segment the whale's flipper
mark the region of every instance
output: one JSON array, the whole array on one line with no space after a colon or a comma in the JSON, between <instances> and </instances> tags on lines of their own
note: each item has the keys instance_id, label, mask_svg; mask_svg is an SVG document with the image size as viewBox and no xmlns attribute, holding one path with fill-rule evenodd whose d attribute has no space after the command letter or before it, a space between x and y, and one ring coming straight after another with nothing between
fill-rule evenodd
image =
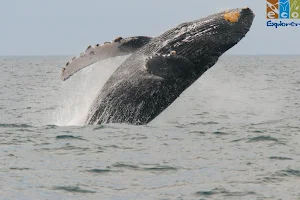
<instances>
[{"instance_id":1,"label":"whale's flipper","mask_svg":"<svg viewBox=\"0 0 300 200\"><path fill-rule=\"evenodd\" d=\"M175 55L176 52L172 54L172 51L170 55L159 55L151 56L153 57L147 59L146 66L146 70L150 73L154 75L159 76L166 79L170 79L177 78L191 72L194 68L194 64L188 59L185 57L179 55Z\"/></svg>"},{"instance_id":2,"label":"whale's flipper","mask_svg":"<svg viewBox=\"0 0 300 200\"><path fill-rule=\"evenodd\" d=\"M61 75L61 79L64 81L81 69L99 61L109 58L114 57L131 54L132 53L139 49L146 44L153 38L145 36L139 36L135 37L122 38L118 36L115 40L111 42L107 42L101 45L98 44L94 46L88 46L85 52L79 56L74 58L69 62L65 66L62 70Z\"/></svg>"}]
</instances>

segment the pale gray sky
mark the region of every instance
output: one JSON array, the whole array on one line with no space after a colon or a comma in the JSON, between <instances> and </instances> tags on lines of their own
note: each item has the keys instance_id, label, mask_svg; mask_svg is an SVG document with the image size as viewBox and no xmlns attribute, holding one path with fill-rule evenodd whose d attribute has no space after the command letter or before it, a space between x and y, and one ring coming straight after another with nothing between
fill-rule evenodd
<instances>
[{"instance_id":1,"label":"pale gray sky","mask_svg":"<svg viewBox=\"0 0 300 200\"><path fill-rule=\"evenodd\" d=\"M300 27L278 28L270 27L266 27L266 0L178 0L76 0L0 0L0 31L0 55L77 55L89 45L110 41L117 36L125 37L138 35L157 36L172 27L183 22L197 19L222 10L229 8L243 7L247 6L254 10L256 16L252 28L245 38L237 45L226 53L231 54L299 54L300 41L299 37L300 33ZM295 22L300 22L300 20L295 20Z\"/></svg>"}]
</instances>

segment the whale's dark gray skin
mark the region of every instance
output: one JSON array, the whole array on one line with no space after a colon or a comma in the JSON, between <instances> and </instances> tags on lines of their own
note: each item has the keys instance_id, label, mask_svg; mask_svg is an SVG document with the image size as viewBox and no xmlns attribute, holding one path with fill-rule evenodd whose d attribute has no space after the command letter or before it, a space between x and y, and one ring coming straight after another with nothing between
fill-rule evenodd
<instances>
[{"instance_id":1,"label":"whale's dark gray skin","mask_svg":"<svg viewBox=\"0 0 300 200\"><path fill-rule=\"evenodd\" d=\"M251 27L254 16L253 12L248 8L230 10L226 12L221 12L196 21L184 23L162 34L161 36L154 38L147 44L130 56L112 75L103 87L93 104L86 122L88 124L114 123L143 124L147 124L156 117L178 98L180 94L199 78L202 74L215 64L221 55L236 44L244 37Z\"/></svg>"},{"instance_id":2,"label":"whale's dark gray skin","mask_svg":"<svg viewBox=\"0 0 300 200\"><path fill-rule=\"evenodd\" d=\"M191 22L183 23L155 38L149 39L149 42L139 48L126 60L121 65L111 76L105 84L96 98L93 103L85 124L118 123L125 123L138 125L149 123L171 104L192 84L206 71L215 64L221 55L239 42L246 34L250 30L254 17L253 12L248 8L234 9L222 12Z\"/></svg>"}]
</instances>

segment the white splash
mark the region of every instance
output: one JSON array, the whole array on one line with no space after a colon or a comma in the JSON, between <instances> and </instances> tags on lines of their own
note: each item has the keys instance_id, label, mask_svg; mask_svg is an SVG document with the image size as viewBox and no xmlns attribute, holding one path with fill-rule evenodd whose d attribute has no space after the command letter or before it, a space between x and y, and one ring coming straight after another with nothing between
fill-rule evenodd
<instances>
[{"instance_id":1,"label":"white splash","mask_svg":"<svg viewBox=\"0 0 300 200\"><path fill-rule=\"evenodd\" d=\"M79 126L84 125L87 116L91 105L101 89L105 83L111 75L121 64L121 63L129 57L128 55L126 56L122 56L101 61L87 67L81 71L72 76L71 78L64 82L63 81L58 99L57 99L59 107L53 114L54 124L60 126Z\"/></svg>"}]
</instances>

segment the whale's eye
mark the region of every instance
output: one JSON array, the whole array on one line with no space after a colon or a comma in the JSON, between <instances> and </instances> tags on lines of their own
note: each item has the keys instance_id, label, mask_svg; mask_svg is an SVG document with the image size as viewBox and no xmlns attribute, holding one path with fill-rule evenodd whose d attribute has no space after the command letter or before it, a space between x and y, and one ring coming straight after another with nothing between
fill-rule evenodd
<instances>
[{"instance_id":1,"label":"whale's eye","mask_svg":"<svg viewBox=\"0 0 300 200\"><path fill-rule=\"evenodd\" d=\"M176 51L172 51L171 50L170 55L176 55L178 53Z\"/></svg>"}]
</instances>

